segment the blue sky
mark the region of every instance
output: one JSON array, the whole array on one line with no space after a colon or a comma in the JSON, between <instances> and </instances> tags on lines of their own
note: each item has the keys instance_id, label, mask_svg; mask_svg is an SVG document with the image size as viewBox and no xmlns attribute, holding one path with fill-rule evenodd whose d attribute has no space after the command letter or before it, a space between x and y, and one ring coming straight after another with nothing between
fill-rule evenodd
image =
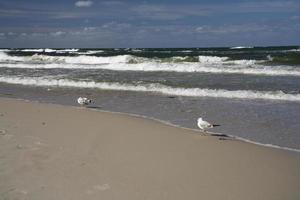
<instances>
[{"instance_id":1,"label":"blue sky","mask_svg":"<svg viewBox=\"0 0 300 200\"><path fill-rule=\"evenodd\" d=\"M201 47L224 46L262 46L285 45L300 45L300 0L254 0L250 1L244 0L155 0L147 1L127 0L0 0L0 47L31 47L35 48L42 47L78 47L101 48L132 47Z\"/></svg>"}]
</instances>

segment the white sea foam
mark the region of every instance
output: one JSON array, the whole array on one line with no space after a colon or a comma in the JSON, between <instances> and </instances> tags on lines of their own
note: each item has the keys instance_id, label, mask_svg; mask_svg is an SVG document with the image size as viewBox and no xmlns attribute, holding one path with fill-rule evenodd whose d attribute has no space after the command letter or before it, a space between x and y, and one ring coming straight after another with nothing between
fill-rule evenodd
<instances>
[{"instance_id":1,"label":"white sea foam","mask_svg":"<svg viewBox=\"0 0 300 200\"><path fill-rule=\"evenodd\" d=\"M44 52L50 53L58 51L54 49L45 48L47 49L44 49Z\"/></svg>"},{"instance_id":2,"label":"white sea foam","mask_svg":"<svg viewBox=\"0 0 300 200\"><path fill-rule=\"evenodd\" d=\"M77 52L80 50L78 49L61 49L54 51L57 53L67 53L65 52L70 53Z\"/></svg>"},{"instance_id":3,"label":"white sea foam","mask_svg":"<svg viewBox=\"0 0 300 200\"><path fill-rule=\"evenodd\" d=\"M24 59L24 57L15 56L11 56L4 52L1 52L0 50L0 62L4 62L17 61L23 61Z\"/></svg>"},{"instance_id":4,"label":"white sea foam","mask_svg":"<svg viewBox=\"0 0 300 200\"><path fill-rule=\"evenodd\" d=\"M300 48L296 49L285 50L288 52L300 52Z\"/></svg>"},{"instance_id":5,"label":"white sea foam","mask_svg":"<svg viewBox=\"0 0 300 200\"><path fill-rule=\"evenodd\" d=\"M229 49L246 49L253 48L255 47L247 46L235 46L237 47L232 47Z\"/></svg>"},{"instance_id":6,"label":"white sea foam","mask_svg":"<svg viewBox=\"0 0 300 200\"><path fill-rule=\"evenodd\" d=\"M168 63L148 63L128 64L126 63L108 64L86 65L82 64L60 64L59 62L55 63L42 64L38 64L38 60L36 64L12 63L0 63L0 68L12 68L51 69L55 68L74 69L101 69L119 71L136 71L153 72L157 71L176 72L190 73L193 72L204 73L227 74L244 74L255 75L278 76L300 76L300 69L294 68L291 66L258 66L246 68L233 65L229 66L220 66L222 67L214 66L205 66L197 64L189 63L172 64Z\"/></svg>"},{"instance_id":7,"label":"white sea foam","mask_svg":"<svg viewBox=\"0 0 300 200\"><path fill-rule=\"evenodd\" d=\"M11 49L0 49L0 52L7 52L11 51Z\"/></svg>"},{"instance_id":8,"label":"white sea foam","mask_svg":"<svg viewBox=\"0 0 300 200\"><path fill-rule=\"evenodd\" d=\"M130 61L130 60L134 58L134 56L126 55L115 56L109 57L104 57L88 56L82 55L74 57L68 56L52 56L36 54L32 56L11 56L7 54L4 52L0 52L0 62L3 61L22 61L26 64L28 63L33 64L37 62L41 64L45 63L46 64L50 63L54 63L79 64L94 64L115 63L126 63ZM52 49L46 51L52 52Z\"/></svg>"},{"instance_id":9,"label":"white sea foam","mask_svg":"<svg viewBox=\"0 0 300 200\"><path fill-rule=\"evenodd\" d=\"M9 61L10 59L14 61L16 60L20 61L29 62L31 61L34 62L38 60L40 62L44 61L47 63L53 62L54 63L61 63L63 62L67 64L101 64L122 63L141 63L145 62L152 63L159 63L164 62L165 59L152 58L153 59L134 56L132 55L122 55L106 57L93 56L81 55L72 57L70 56L52 56L36 54L32 56L10 56L4 52L0 52L0 62L4 56L4 59ZM199 56L198 59L199 63L207 65L220 65L224 64L226 65L230 64L245 65L251 65L261 62L254 60L228 60L228 57L206 56ZM185 56L181 57L182 56L175 56L168 60L171 62L175 62L180 60L184 62L190 57ZM63 50L64 52L67 50Z\"/></svg>"},{"instance_id":10,"label":"white sea foam","mask_svg":"<svg viewBox=\"0 0 300 200\"><path fill-rule=\"evenodd\" d=\"M244 66L253 65L261 63L265 62L264 61L252 60L248 60L244 59L240 60L231 60L227 57L209 56L199 56L199 62L204 64L217 65L240 65Z\"/></svg>"},{"instance_id":11,"label":"white sea foam","mask_svg":"<svg viewBox=\"0 0 300 200\"><path fill-rule=\"evenodd\" d=\"M101 50L90 50L86 52L77 52L77 54L82 55L86 55L93 54L102 53L105 51Z\"/></svg>"},{"instance_id":12,"label":"white sea foam","mask_svg":"<svg viewBox=\"0 0 300 200\"><path fill-rule=\"evenodd\" d=\"M42 52L45 50L43 49L22 49L18 51L25 52Z\"/></svg>"},{"instance_id":13,"label":"white sea foam","mask_svg":"<svg viewBox=\"0 0 300 200\"><path fill-rule=\"evenodd\" d=\"M187 53L194 52L191 50L181 50L183 51L179 51L177 52Z\"/></svg>"},{"instance_id":14,"label":"white sea foam","mask_svg":"<svg viewBox=\"0 0 300 200\"><path fill-rule=\"evenodd\" d=\"M101 57L91 56L87 56L81 55L83 56L71 57L66 57L62 58L64 59L66 63L75 64L107 64L122 63L126 63L130 61L130 58L131 60L133 56L127 55L122 55L110 57Z\"/></svg>"},{"instance_id":15,"label":"white sea foam","mask_svg":"<svg viewBox=\"0 0 300 200\"><path fill-rule=\"evenodd\" d=\"M227 60L228 60L228 57L224 57L212 56L199 56L199 62L202 63L209 64L222 63Z\"/></svg>"},{"instance_id":16,"label":"white sea foam","mask_svg":"<svg viewBox=\"0 0 300 200\"><path fill-rule=\"evenodd\" d=\"M140 49L131 49L132 52L142 52L144 50Z\"/></svg>"},{"instance_id":17,"label":"white sea foam","mask_svg":"<svg viewBox=\"0 0 300 200\"><path fill-rule=\"evenodd\" d=\"M52 52L58 53L75 52L79 51L79 49L51 49L47 48L45 49L23 49L17 50L15 51L28 52L39 52L54 53Z\"/></svg>"},{"instance_id":18,"label":"white sea foam","mask_svg":"<svg viewBox=\"0 0 300 200\"><path fill-rule=\"evenodd\" d=\"M300 94L287 94L280 91L264 91L242 90L238 90L232 91L221 89L194 88L176 88L159 84L145 84L139 85L127 84L103 82L85 81L76 81L65 79L50 79L35 77L31 77L23 78L11 76L0 76L0 82L3 82L13 84L31 85L38 86L70 87L83 88L92 88L104 90L134 91L147 92L154 92L169 95L200 97L230 98L247 99L260 99L273 100L296 101L300 101Z\"/></svg>"},{"instance_id":19,"label":"white sea foam","mask_svg":"<svg viewBox=\"0 0 300 200\"><path fill-rule=\"evenodd\" d=\"M120 71L157 71L180 72L218 73L221 74L248 74L274 76L300 76L300 68L293 66L269 66L258 64L263 61L249 60L229 60L225 57L207 56L199 56L200 62L185 62L186 57L173 57L167 62L157 59L151 59L129 55L125 55L106 57L89 56L83 55L74 57L66 56L54 56L40 55L36 54L32 56L10 56L4 52L0 52L0 67L13 68L43 68L48 69L55 68L78 69L102 69Z\"/></svg>"}]
</instances>

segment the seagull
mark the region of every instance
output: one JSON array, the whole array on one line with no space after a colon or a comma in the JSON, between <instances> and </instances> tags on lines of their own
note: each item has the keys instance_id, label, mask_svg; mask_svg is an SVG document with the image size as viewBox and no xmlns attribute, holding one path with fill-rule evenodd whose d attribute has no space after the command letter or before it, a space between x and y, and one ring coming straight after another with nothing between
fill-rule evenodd
<instances>
[{"instance_id":1,"label":"seagull","mask_svg":"<svg viewBox=\"0 0 300 200\"><path fill-rule=\"evenodd\" d=\"M92 100L85 97L79 97L77 100L78 104L82 105L80 106L86 105L90 105L88 104L92 103Z\"/></svg>"},{"instance_id":2,"label":"seagull","mask_svg":"<svg viewBox=\"0 0 300 200\"><path fill-rule=\"evenodd\" d=\"M220 125L214 124L210 124L209 122L205 121L200 117L199 119L198 117L197 123L198 127L205 132L206 132L206 129L212 128L217 126L221 126Z\"/></svg>"}]
</instances>

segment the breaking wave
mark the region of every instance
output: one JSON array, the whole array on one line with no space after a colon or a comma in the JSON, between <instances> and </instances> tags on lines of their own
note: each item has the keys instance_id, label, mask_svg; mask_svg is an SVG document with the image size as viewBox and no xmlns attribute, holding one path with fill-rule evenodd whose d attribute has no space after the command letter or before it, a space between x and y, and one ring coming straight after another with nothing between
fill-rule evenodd
<instances>
[{"instance_id":1,"label":"breaking wave","mask_svg":"<svg viewBox=\"0 0 300 200\"><path fill-rule=\"evenodd\" d=\"M229 49L251 49L255 47L247 46L235 46L237 47L232 47Z\"/></svg>"},{"instance_id":2,"label":"breaking wave","mask_svg":"<svg viewBox=\"0 0 300 200\"><path fill-rule=\"evenodd\" d=\"M266 65L261 64L266 61L250 60L232 60L227 57L209 56L176 56L168 58L151 58L139 57L131 55L123 55L104 57L83 55L77 56L52 56L35 54L31 56L12 56L4 52L0 52L0 68L13 68L50 69L54 68L77 69L100 69L120 71L148 71L187 72L236 74L248 74L274 76L300 76L300 68L296 66Z\"/></svg>"},{"instance_id":3,"label":"breaking wave","mask_svg":"<svg viewBox=\"0 0 300 200\"><path fill-rule=\"evenodd\" d=\"M278 76L300 76L300 70L296 68L284 66L258 66L246 68L245 67L227 66L217 67L219 66L205 66L197 64L178 64L156 63L151 63L129 64L124 63L114 64L90 65L62 64L57 63L55 64L25 64L21 63L9 64L4 64L0 63L0 68L17 68L40 69L52 69L56 68L69 69L99 69L119 71L133 71L156 72L160 71L171 72L175 72L190 73L194 72L205 73L228 74L244 74L255 75Z\"/></svg>"},{"instance_id":4,"label":"breaking wave","mask_svg":"<svg viewBox=\"0 0 300 200\"><path fill-rule=\"evenodd\" d=\"M23 78L11 76L7 77L0 76L0 82L12 84L17 84L38 86L59 87L91 88L105 90L131 91L146 92L150 92L159 93L167 95L183 96L200 97L228 98L249 99L261 99L272 100L295 101L300 101L300 94L287 94L281 91L265 91L243 90L237 90L233 91L221 89L194 88L186 88L172 87L160 84L144 84L140 85L128 84L124 84L116 82L105 82L83 81L77 81L66 79L50 79L35 77L31 77Z\"/></svg>"},{"instance_id":5,"label":"breaking wave","mask_svg":"<svg viewBox=\"0 0 300 200\"><path fill-rule=\"evenodd\" d=\"M31 56L11 56L7 54L4 52L0 52L0 62L6 62L10 63L12 61L18 61L29 64L39 63L40 64L56 63L77 64L95 64L116 63L125 63L130 62L130 59L135 57L133 56L127 55L123 55L108 57L104 57L90 56L82 55L74 57L68 56L54 56L35 54Z\"/></svg>"},{"instance_id":6,"label":"breaking wave","mask_svg":"<svg viewBox=\"0 0 300 200\"><path fill-rule=\"evenodd\" d=\"M288 52L300 52L300 48L298 48L296 49L285 50Z\"/></svg>"},{"instance_id":7,"label":"breaking wave","mask_svg":"<svg viewBox=\"0 0 300 200\"><path fill-rule=\"evenodd\" d=\"M123 63L127 63L134 64L147 62L166 63L176 63L195 62L203 64L214 64L218 65L227 64L239 64L252 65L257 63L261 63L261 61L251 60L231 60L227 57L209 56L176 56L165 58L151 58L141 57L130 55L125 55L109 56L105 57L101 56L84 55L74 56L52 56L39 54L35 54L31 56L12 56L4 52L0 52L0 62L21 61L28 63L35 63L37 62L41 64L46 63L55 63L78 64L100 64ZM101 51L89 51L84 53L89 55L89 53L93 54ZM60 50L63 51L70 51L68 50ZM38 51L38 49L35 50ZM76 50L73 51L76 52Z\"/></svg>"}]
</instances>

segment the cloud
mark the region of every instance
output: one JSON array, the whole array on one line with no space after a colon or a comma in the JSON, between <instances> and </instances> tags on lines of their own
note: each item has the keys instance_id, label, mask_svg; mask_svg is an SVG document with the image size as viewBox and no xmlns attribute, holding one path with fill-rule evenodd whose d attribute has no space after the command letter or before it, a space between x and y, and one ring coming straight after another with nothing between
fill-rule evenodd
<instances>
[{"instance_id":1,"label":"cloud","mask_svg":"<svg viewBox=\"0 0 300 200\"><path fill-rule=\"evenodd\" d=\"M112 1L103 1L101 4L108 6L117 6L125 4L124 3L120 1L116 1L110 0Z\"/></svg>"},{"instance_id":2,"label":"cloud","mask_svg":"<svg viewBox=\"0 0 300 200\"><path fill-rule=\"evenodd\" d=\"M7 35L12 36L16 35L16 33L12 32L8 32Z\"/></svg>"},{"instance_id":3,"label":"cloud","mask_svg":"<svg viewBox=\"0 0 300 200\"><path fill-rule=\"evenodd\" d=\"M1 33L0 31L0 39L5 39L5 33Z\"/></svg>"},{"instance_id":4,"label":"cloud","mask_svg":"<svg viewBox=\"0 0 300 200\"><path fill-rule=\"evenodd\" d=\"M134 12L138 14L136 15L142 18L154 20L176 20L191 16L195 17L196 16L205 16L209 15L209 11L206 10L201 7L193 5L168 5L148 4L144 4L130 8Z\"/></svg>"},{"instance_id":5,"label":"cloud","mask_svg":"<svg viewBox=\"0 0 300 200\"><path fill-rule=\"evenodd\" d=\"M88 0L79 0L81 1L77 1L75 4L76 7L89 7L94 3L92 1Z\"/></svg>"},{"instance_id":6,"label":"cloud","mask_svg":"<svg viewBox=\"0 0 300 200\"><path fill-rule=\"evenodd\" d=\"M207 26L209 25L203 26L199 26L194 29L195 32L201 34L223 34L240 33L259 32L265 32L270 31L272 32L275 27L269 26L265 24L239 24L235 25L231 24L233 25L212 26Z\"/></svg>"},{"instance_id":7,"label":"cloud","mask_svg":"<svg viewBox=\"0 0 300 200\"><path fill-rule=\"evenodd\" d=\"M67 33L62 31L59 31L55 32L49 34L55 37L61 36L66 34Z\"/></svg>"},{"instance_id":8,"label":"cloud","mask_svg":"<svg viewBox=\"0 0 300 200\"><path fill-rule=\"evenodd\" d=\"M263 1L259 2L243 2L239 4L237 4L239 8L239 9L235 10L238 12L240 10L243 12L279 12L292 11L292 10L297 11L300 9L300 5L299 2L293 1Z\"/></svg>"},{"instance_id":9,"label":"cloud","mask_svg":"<svg viewBox=\"0 0 300 200\"><path fill-rule=\"evenodd\" d=\"M107 23L102 25L101 28L105 29L114 30L116 31L117 30L123 31L127 29L129 29L133 26L131 24L127 23L118 23L113 21L109 23Z\"/></svg>"},{"instance_id":10,"label":"cloud","mask_svg":"<svg viewBox=\"0 0 300 200\"><path fill-rule=\"evenodd\" d=\"M293 16L289 19L294 20L299 20L300 18L300 16L296 15L294 16Z\"/></svg>"}]
</instances>

